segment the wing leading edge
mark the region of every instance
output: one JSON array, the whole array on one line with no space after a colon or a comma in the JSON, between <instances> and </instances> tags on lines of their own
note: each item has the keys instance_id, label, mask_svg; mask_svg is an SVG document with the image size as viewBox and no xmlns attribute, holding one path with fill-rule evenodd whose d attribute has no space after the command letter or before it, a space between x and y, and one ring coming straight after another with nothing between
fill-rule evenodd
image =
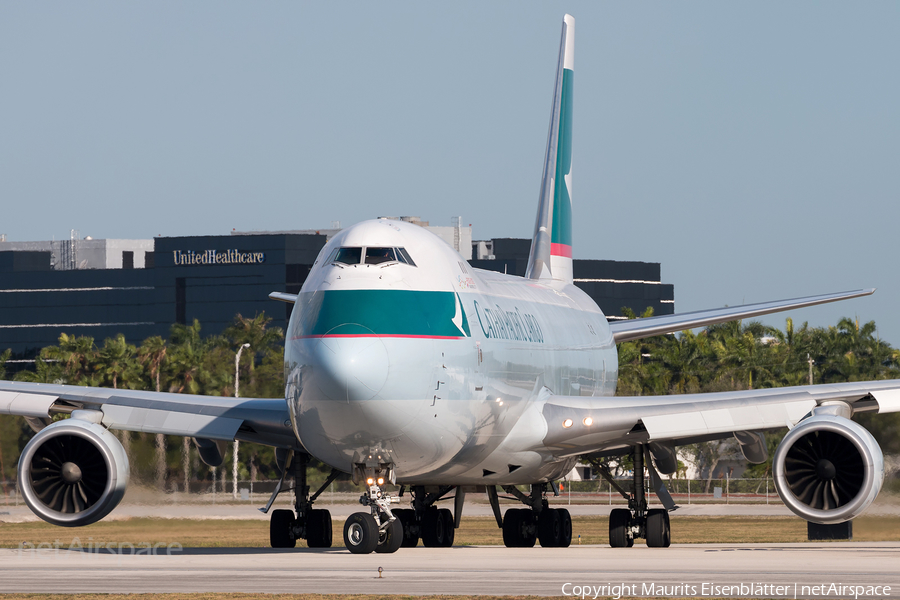
<instances>
[{"instance_id":1,"label":"wing leading edge","mask_svg":"<svg viewBox=\"0 0 900 600\"><path fill-rule=\"evenodd\" d=\"M814 408L828 402L844 402L855 412L900 412L900 380L877 381L790 387L728 392L656 396L574 397L549 395L543 404L542 414L547 424L543 445L559 456L571 456L650 442L673 442L677 445L725 437L737 432L793 427Z\"/></svg>"},{"instance_id":2,"label":"wing leading edge","mask_svg":"<svg viewBox=\"0 0 900 600\"><path fill-rule=\"evenodd\" d=\"M226 441L235 439L284 448L301 449L291 427L286 404L283 399L233 398L145 391L5 381L0 381L0 414L24 415L32 424L47 423L54 414L67 413L81 409L98 410L103 413L102 423L108 428L149 433L155 433Z\"/></svg>"},{"instance_id":3,"label":"wing leading edge","mask_svg":"<svg viewBox=\"0 0 900 600\"><path fill-rule=\"evenodd\" d=\"M714 309L678 314L611 322L610 327L616 343L624 342L716 324L734 320L749 318L810 306L871 295L875 288L805 297L793 299Z\"/></svg>"}]
</instances>

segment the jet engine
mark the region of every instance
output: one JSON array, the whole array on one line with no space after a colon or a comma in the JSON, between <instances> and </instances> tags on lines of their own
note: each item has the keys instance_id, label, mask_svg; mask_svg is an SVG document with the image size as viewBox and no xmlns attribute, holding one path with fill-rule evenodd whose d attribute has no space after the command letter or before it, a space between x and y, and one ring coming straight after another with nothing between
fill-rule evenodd
<instances>
[{"instance_id":1,"label":"jet engine","mask_svg":"<svg viewBox=\"0 0 900 600\"><path fill-rule=\"evenodd\" d=\"M776 488L785 505L802 519L821 524L834 524L850 520L862 513L873 501L881 489L884 471L882 451L873 437L865 428L847 418L830 414L815 414L801 422L787 434L777 449L773 461Z\"/></svg>"},{"instance_id":2,"label":"jet engine","mask_svg":"<svg viewBox=\"0 0 900 600\"><path fill-rule=\"evenodd\" d=\"M99 413L87 415L88 420L77 418L77 410L71 418L51 424L35 435L24 448L18 464L18 476L23 497L30 509L43 520L55 525L72 527L92 524L109 514L123 498L128 481L129 465L124 448L114 435L97 422L92 422Z\"/></svg>"}]
</instances>

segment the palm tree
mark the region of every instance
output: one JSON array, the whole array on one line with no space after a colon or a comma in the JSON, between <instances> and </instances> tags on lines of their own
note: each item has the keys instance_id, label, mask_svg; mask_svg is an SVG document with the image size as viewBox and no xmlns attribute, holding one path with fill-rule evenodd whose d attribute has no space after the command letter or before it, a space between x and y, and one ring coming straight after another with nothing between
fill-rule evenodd
<instances>
[{"instance_id":1,"label":"palm tree","mask_svg":"<svg viewBox=\"0 0 900 600\"><path fill-rule=\"evenodd\" d=\"M719 379L730 378L732 389L743 389L746 381L747 389L760 387L761 379L771 380L769 369L764 359L766 354L761 339L767 329L758 322L752 322L744 326L739 320L710 327L707 331L711 339L711 345L723 370L719 371Z\"/></svg>"},{"instance_id":2,"label":"palm tree","mask_svg":"<svg viewBox=\"0 0 900 600\"><path fill-rule=\"evenodd\" d=\"M155 384L155 391L161 392L160 377L162 369L162 364L166 357L167 351L167 346L166 341L159 336L153 336L146 339L138 350L138 358L140 362L148 366L151 379Z\"/></svg>"},{"instance_id":3,"label":"palm tree","mask_svg":"<svg viewBox=\"0 0 900 600\"><path fill-rule=\"evenodd\" d=\"M100 352L95 369L102 377L111 382L114 389L118 389L120 381L126 387L133 387L138 380L139 368L136 360L137 350L134 345L128 344L124 335L120 333L113 338L107 338Z\"/></svg>"},{"instance_id":4,"label":"palm tree","mask_svg":"<svg viewBox=\"0 0 900 600\"><path fill-rule=\"evenodd\" d=\"M191 325L173 324L171 328L170 341L170 350L166 367L171 380L170 391L181 393L186 390L190 393L199 393L200 385L198 379L203 361L209 349L209 343L200 337L201 326L196 318Z\"/></svg>"},{"instance_id":5,"label":"palm tree","mask_svg":"<svg viewBox=\"0 0 900 600\"><path fill-rule=\"evenodd\" d=\"M138 357L141 362L148 365L151 379L155 382L155 391L160 392L161 388L160 375L167 351L166 341L159 336L153 336L145 340L138 351ZM164 490L167 467L166 462L166 436L162 434L156 434L156 480L158 489Z\"/></svg>"},{"instance_id":6,"label":"palm tree","mask_svg":"<svg viewBox=\"0 0 900 600\"><path fill-rule=\"evenodd\" d=\"M169 373L170 391L196 393L200 392L200 379L203 375L202 366L210 348L212 341L203 339L200 334L201 326L199 320L195 319L191 325L173 324L170 331L169 349L164 369ZM182 457L185 493L189 492L189 486L191 478L191 449L190 438L184 437L183 442Z\"/></svg>"},{"instance_id":7,"label":"palm tree","mask_svg":"<svg viewBox=\"0 0 900 600\"><path fill-rule=\"evenodd\" d=\"M223 336L230 341L232 347L238 347L246 343L250 344L250 351L246 354L249 365L250 385L255 384L254 369L255 361L253 357L264 352L269 348L281 341L284 337L283 331L280 327L268 328L268 324L273 320L262 312L251 318L245 318L240 313L236 315L232 325L225 329Z\"/></svg>"},{"instance_id":8,"label":"palm tree","mask_svg":"<svg viewBox=\"0 0 900 600\"><path fill-rule=\"evenodd\" d=\"M666 393L671 375L662 362L662 350L667 342L667 336L659 336L618 344L619 364L619 374L616 395L658 395ZM634 319L639 316L629 307L621 307L621 314L629 319ZM648 307L640 316L642 318L653 317L653 307Z\"/></svg>"},{"instance_id":9,"label":"palm tree","mask_svg":"<svg viewBox=\"0 0 900 600\"><path fill-rule=\"evenodd\" d=\"M66 382L74 384L89 385L95 383L92 376L94 369L94 363L97 357L97 351L92 337L86 336L75 337L62 332L59 338L59 345L46 347L46 359L58 361L64 366Z\"/></svg>"},{"instance_id":10,"label":"palm tree","mask_svg":"<svg viewBox=\"0 0 900 600\"><path fill-rule=\"evenodd\" d=\"M633 342L625 342L618 345L618 359L619 369L617 387L617 394L629 396L641 395L642 390L642 386L645 376L641 354L641 347L639 342L635 341Z\"/></svg>"},{"instance_id":11,"label":"palm tree","mask_svg":"<svg viewBox=\"0 0 900 600\"><path fill-rule=\"evenodd\" d=\"M42 349L35 361L35 371L24 370L17 373L14 380L40 383L47 383L60 384L66 382L65 374L61 365L56 359L50 357L52 347L47 347Z\"/></svg>"},{"instance_id":12,"label":"palm tree","mask_svg":"<svg viewBox=\"0 0 900 600\"><path fill-rule=\"evenodd\" d=\"M111 382L113 389L118 389L120 381L126 388L133 388L135 383L139 382L139 365L136 360L136 346L127 343L124 335L120 333L113 338L107 338L99 353L95 367L95 371L101 376L103 382ZM134 463L131 450L132 432L121 429L120 436L125 451L130 460L130 465Z\"/></svg>"},{"instance_id":13,"label":"palm tree","mask_svg":"<svg viewBox=\"0 0 900 600\"><path fill-rule=\"evenodd\" d=\"M698 391L700 384L700 375L705 369L704 343L707 336L695 336L691 330L682 332L677 336L672 336L662 351L664 363L669 372L669 382L672 393L681 394Z\"/></svg>"},{"instance_id":14,"label":"palm tree","mask_svg":"<svg viewBox=\"0 0 900 600\"><path fill-rule=\"evenodd\" d=\"M0 379L6 379L6 371L5 366L11 355L11 349L6 349L0 356Z\"/></svg>"}]
</instances>

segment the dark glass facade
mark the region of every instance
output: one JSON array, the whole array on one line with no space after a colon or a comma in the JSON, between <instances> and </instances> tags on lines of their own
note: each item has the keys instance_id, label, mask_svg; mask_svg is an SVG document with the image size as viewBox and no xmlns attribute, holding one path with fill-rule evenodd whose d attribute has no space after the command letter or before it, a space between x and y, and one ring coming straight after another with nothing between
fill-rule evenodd
<instances>
[{"instance_id":1,"label":"dark glass facade","mask_svg":"<svg viewBox=\"0 0 900 600\"><path fill-rule=\"evenodd\" d=\"M249 235L154 238L154 251L143 257L146 268L129 268L140 261L131 251L123 253L123 269L82 269L59 271L50 269L50 252L0 251L0 351L10 347L17 359L31 359L45 346L57 344L60 333L90 336L100 345L104 339L122 332L135 345L154 334L167 338L172 323L189 323L198 318L206 335L221 333L239 313L248 318L262 312L273 318L272 325L285 328L293 305L270 300L267 295L274 290L298 293L327 237L323 235L291 234L255 234ZM671 314L674 309L674 286L660 283L660 264L656 263L574 260L575 283L595 299L605 314L615 319L624 305L639 313L651 306L656 314ZM471 260L473 267L524 275L530 244L530 239L493 240L496 260Z\"/></svg>"},{"instance_id":2,"label":"dark glass facade","mask_svg":"<svg viewBox=\"0 0 900 600\"><path fill-rule=\"evenodd\" d=\"M273 318L272 325L285 328L292 306L267 298L271 291L298 292L326 239L323 235L273 235L213 236L155 238L154 253L145 260L151 269L89 269L62 271L50 270L50 252L0 252L0 349L12 348L16 358L33 358L42 347L56 344L61 333L92 336L99 345L106 338L122 332L131 343L138 343L152 335L167 337L172 323L190 323L196 318L201 322L204 334L220 334L238 313L250 317L262 312Z\"/></svg>"},{"instance_id":3,"label":"dark glass facade","mask_svg":"<svg viewBox=\"0 0 900 600\"><path fill-rule=\"evenodd\" d=\"M573 282L591 297L610 320L622 317L622 310L625 306L640 315L648 308L652 308L655 315L674 314L674 285L661 283L661 263L583 259L573 259ZM531 239L503 238L491 240L494 260L469 260L473 267L520 276L525 276L531 243Z\"/></svg>"}]
</instances>

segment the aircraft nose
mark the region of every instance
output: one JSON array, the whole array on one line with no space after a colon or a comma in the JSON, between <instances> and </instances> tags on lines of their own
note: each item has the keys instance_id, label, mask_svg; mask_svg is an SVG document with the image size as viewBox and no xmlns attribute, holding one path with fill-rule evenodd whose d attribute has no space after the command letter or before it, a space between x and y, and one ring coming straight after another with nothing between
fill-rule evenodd
<instances>
[{"instance_id":1,"label":"aircraft nose","mask_svg":"<svg viewBox=\"0 0 900 600\"><path fill-rule=\"evenodd\" d=\"M326 336L319 339L314 349L318 385L324 395L333 400L346 401L364 401L375 397L382 389L387 381L390 365L387 350L382 340L373 333L369 335L340 335L341 325ZM354 331L359 332L360 325L353 325Z\"/></svg>"}]
</instances>

